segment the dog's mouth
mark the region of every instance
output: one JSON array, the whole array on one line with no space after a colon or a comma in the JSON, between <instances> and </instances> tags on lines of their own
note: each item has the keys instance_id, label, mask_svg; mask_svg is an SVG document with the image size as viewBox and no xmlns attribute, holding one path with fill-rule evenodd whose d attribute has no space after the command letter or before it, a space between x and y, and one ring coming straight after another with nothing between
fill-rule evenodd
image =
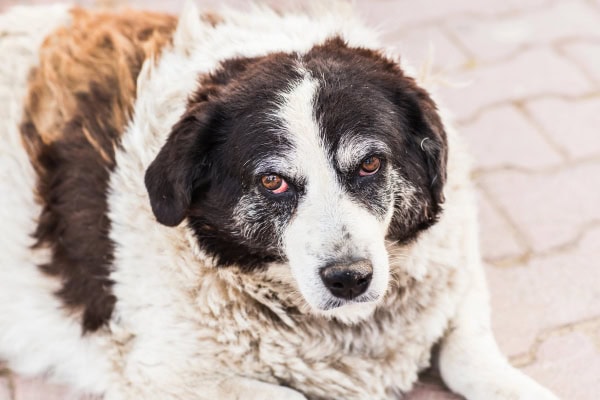
<instances>
[{"instance_id":1,"label":"dog's mouth","mask_svg":"<svg viewBox=\"0 0 600 400\"><path fill-rule=\"evenodd\" d=\"M352 325L368 319L373 315L383 296L372 293L367 293L359 297L349 300L334 298L329 299L325 301L320 309L312 311L324 318L336 320L342 323Z\"/></svg>"},{"instance_id":2,"label":"dog's mouth","mask_svg":"<svg viewBox=\"0 0 600 400\"><path fill-rule=\"evenodd\" d=\"M369 303L378 303L381 297L382 296L378 294L373 292L368 292L360 296L350 300L343 299L331 296L320 304L318 308L323 311L332 311L341 308L345 306L355 305Z\"/></svg>"}]
</instances>

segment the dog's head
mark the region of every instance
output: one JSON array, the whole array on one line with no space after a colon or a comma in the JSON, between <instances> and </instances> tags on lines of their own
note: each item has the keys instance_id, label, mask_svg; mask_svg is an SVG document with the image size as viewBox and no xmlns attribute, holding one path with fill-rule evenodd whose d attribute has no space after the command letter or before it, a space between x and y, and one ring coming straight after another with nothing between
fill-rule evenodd
<instances>
[{"instance_id":1,"label":"dog's head","mask_svg":"<svg viewBox=\"0 0 600 400\"><path fill-rule=\"evenodd\" d=\"M374 51L349 47L338 37L301 54L278 53L256 58L241 58L224 61L219 70L203 78L199 89L190 100L186 112L174 127L166 143L146 172L146 184L154 214L160 223L170 226L179 225L186 217L203 252L213 257L217 266L235 265L247 270L266 268L273 263L285 263L305 300L315 312L334 316L351 310L372 309L385 292L390 280L386 240L406 242L434 223L441 210L446 160L446 136L435 105L426 92L402 72L398 65Z\"/></svg>"}]
</instances>

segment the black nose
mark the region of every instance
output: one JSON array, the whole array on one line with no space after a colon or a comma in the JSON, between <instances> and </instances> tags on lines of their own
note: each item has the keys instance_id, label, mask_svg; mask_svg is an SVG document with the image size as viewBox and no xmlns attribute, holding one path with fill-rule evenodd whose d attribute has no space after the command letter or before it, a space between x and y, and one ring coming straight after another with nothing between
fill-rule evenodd
<instances>
[{"instance_id":1,"label":"black nose","mask_svg":"<svg viewBox=\"0 0 600 400\"><path fill-rule=\"evenodd\" d=\"M373 271L371 262L367 260L360 260L349 263L331 263L320 270L320 275L325 285L335 297L349 300L357 297L366 291L371 281Z\"/></svg>"}]
</instances>

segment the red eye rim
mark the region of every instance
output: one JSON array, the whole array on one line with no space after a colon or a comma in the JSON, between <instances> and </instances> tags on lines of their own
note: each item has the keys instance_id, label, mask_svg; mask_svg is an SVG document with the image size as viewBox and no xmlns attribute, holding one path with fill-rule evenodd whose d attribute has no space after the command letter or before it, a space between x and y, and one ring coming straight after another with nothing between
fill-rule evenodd
<instances>
[{"instance_id":1,"label":"red eye rim","mask_svg":"<svg viewBox=\"0 0 600 400\"><path fill-rule=\"evenodd\" d=\"M361 164L359 172L359 176L368 176L376 174L380 170L381 166L381 159L376 156L370 156L365 158Z\"/></svg>"},{"instance_id":2,"label":"red eye rim","mask_svg":"<svg viewBox=\"0 0 600 400\"><path fill-rule=\"evenodd\" d=\"M268 174L261 177L261 183L264 188L269 191L275 194L280 194L286 192L289 188L288 183L280 176L276 174Z\"/></svg>"}]
</instances>

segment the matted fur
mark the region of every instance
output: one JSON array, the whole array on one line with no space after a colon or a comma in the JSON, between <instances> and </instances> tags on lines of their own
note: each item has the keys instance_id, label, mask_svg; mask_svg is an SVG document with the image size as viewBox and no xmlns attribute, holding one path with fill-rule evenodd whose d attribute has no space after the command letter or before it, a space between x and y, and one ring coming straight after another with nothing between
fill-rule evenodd
<instances>
[{"instance_id":1,"label":"matted fur","mask_svg":"<svg viewBox=\"0 0 600 400\"><path fill-rule=\"evenodd\" d=\"M307 272L289 270L294 257L271 256L260 261L262 268L223 265L203 244L204 225L194 226L194 193L174 193L184 202L181 211L150 196L161 189L152 179L156 172L178 173L177 169L156 168L144 182L144 177L155 159L179 160L170 144L187 135L186 116L196 129L204 129L214 100L239 98L236 86L223 85L230 77L219 72L227 62L235 75L246 67L234 60L266 57L276 52L304 54L331 38L340 37L323 56L347 45L369 57L385 57L378 52L356 48L380 49L376 36L343 5L339 9L285 14L259 7L246 14L230 10L203 18L188 4L171 39L170 18L144 14L94 17L81 11L70 13L66 8L16 9L0 18L0 49L13 63L1 66L1 92L7 114L0 126L0 220L0 355L20 374L41 374L109 399L393 399L410 390L420 371L429 365L433 344L441 343L440 368L448 386L470 399L556 399L553 395L511 367L498 350L491 333L487 293L478 249L475 195L470 181L468 156L448 120L444 120L447 148L434 105L410 77L403 77L404 89L420 100L419 110L426 116L419 127L432 127L427 140L406 143L416 169L394 174L395 195L405 200L384 214L349 199L331 171L329 161L315 153L314 163L306 163L311 150L325 148L318 131L329 122L310 113L319 79L300 67L292 75L292 83L276 96L274 116L287 123L299 175L314 176L323 170L322 188L339 195L318 197L309 184L306 189L314 199L301 204L303 212L294 229L273 228L283 239L266 247L285 248L288 254L303 254L288 236L311 232L309 222L323 211L315 204L339 201L344 213L333 216L374 223L362 233L350 223L348 241L387 235L374 227L390 225L390 240L383 241L377 257L389 270L385 293L373 301L323 313L316 312L299 282ZM50 200L62 197L68 203L77 192L73 183L55 186L50 197L42 191L52 163L43 166L39 159L46 145L73 155L65 140L75 135L103 173L88 194L99 208L100 226L69 225L66 229L99 228L100 236L81 236L81 243L71 240L67 251L82 251L88 243L108 242L97 271L86 270L86 261L66 257L74 266L52 271L61 237L56 228L37 245L32 235L44 222ZM136 63L110 63L98 76L89 68L79 69L73 82L70 72L49 76L42 71L62 71L37 53L41 47L73 41L76 36L63 26L78 26L78 18L110 27L135 26L119 33L130 38L145 23L158 28L146 50L144 41L111 41L117 54L135 54ZM102 122L86 131L89 115L70 134L68 121L83 111L73 89L99 79L101 87L117 80L116 97L96 98L110 129ZM397 217L420 218L409 238L398 235L408 228L390 222ZM248 206L241 201L232 224L252 218ZM345 166L363 150L355 144L339 156ZM76 206L54 216L60 226L81 210ZM86 320L86 311L110 304L100 317ZM69 284L93 297L65 295ZM95 42L86 42L84 54L96 54ZM257 235L231 230L236 240ZM444 177L435 173L443 169L445 148L449 152ZM347 249L332 242L330 251L344 253ZM34 69L28 96L27 67ZM382 61L397 75L401 71L390 61ZM76 168L72 160L60 159L58 164ZM443 212L431 207L444 199ZM101 286L84 286L97 277ZM203 182L196 176L188 182L201 186ZM337 226L322 231L337 233Z\"/></svg>"}]
</instances>

